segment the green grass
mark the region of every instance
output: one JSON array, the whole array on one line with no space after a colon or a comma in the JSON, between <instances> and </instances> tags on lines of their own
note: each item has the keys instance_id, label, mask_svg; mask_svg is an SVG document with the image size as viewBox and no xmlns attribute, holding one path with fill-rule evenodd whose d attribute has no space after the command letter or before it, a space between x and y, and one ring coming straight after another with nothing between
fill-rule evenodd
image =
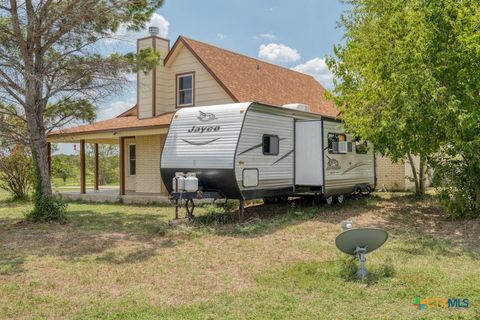
<instances>
[{"instance_id":1,"label":"green grass","mask_svg":"<svg viewBox=\"0 0 480 320\"><path fill-rule=\"evenodd\" d=\"M0 193L0 318L145 319L408 319L416 318L433 319L480 319L480 221L447 221L442 218L442 210L431 198L419 202L404 194L385 194L358 200L348 200L345 205L312 207L309 202L268 206L254 205L247 208L245 223L238 223L234 214L210 207L197 209L195 222L171 227L168 223L175 215L171 207L70 203L67 224L31 224L23 221L23 215L32 205L27 202L11 202L4 193ZM374 276L367 282L345 280L349 265L333 244L341 221L351 218L355 226L374 226L386 228L391 235L385 246L368 256L367 266ZM418 297L468 297L471 307L465 310L432 309L418 312L412 304L412 299Z\"/></svg>"}]
</instances>

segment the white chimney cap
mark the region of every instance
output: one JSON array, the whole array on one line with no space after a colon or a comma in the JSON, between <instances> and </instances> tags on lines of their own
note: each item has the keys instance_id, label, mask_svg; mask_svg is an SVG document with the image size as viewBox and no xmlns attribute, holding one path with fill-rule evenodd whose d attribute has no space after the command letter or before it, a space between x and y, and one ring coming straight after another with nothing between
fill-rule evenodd
<instances>
[{"instance_id":1,"label":"white chimney cap","mask_svg":"<svg viewBox=\"0 0 480 320\"><path fill-rule=\"evenodd\" d=\"M150 35L155 36L159 34L159 28L154 26L150 26L148 29Z\"/></svg>"}]
</instances>

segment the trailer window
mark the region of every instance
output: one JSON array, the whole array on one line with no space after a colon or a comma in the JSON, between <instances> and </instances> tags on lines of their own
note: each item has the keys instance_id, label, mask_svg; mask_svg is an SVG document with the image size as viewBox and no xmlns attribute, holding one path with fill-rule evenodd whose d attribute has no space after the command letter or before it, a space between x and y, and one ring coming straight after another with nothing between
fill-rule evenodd
<instances>
[{"instance_id":1,"label":"trailer window","mask_svg":"<svg viewBox=\"0 0 480 320\"><path fill-rule=\"evenodd\" d=\"M278 155L279 153L279 137L276 135L263 135L263 154L266 155Z\"/></svg>"},{"instance_id":2,"label":"trailer window","mask_svg":"<svg viewBox=\"0 0 480 320\"><path fill-rule=\"evenodd\" d=\"M331 153L336 153L334 149L334 144L338 144L340 142L346 142L347 140L347 138L345 134L341 133L328 133L327 137L328 141L328 152Z\"/></svg>"}]
</instances>

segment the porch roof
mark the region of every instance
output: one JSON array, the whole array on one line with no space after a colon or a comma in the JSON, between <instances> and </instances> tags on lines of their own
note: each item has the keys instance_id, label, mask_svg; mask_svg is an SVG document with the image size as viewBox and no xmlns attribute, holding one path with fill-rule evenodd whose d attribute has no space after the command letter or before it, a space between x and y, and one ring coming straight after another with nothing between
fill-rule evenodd
<instances>
[{"instance_id":1,"label":"porch roof","mask_svg":"<svg viewBox=\"0 0 480 320\"><path fill-rule=\"evenodd\" d=\"M166 129L160 131L165 131L169 125L173 116L174 112L168 112L155 117L143 119L138 119L137 116L125 116L96 122L92 124L88 124L65 129L55 130L48 134L48 140L52 142L60 142L75 141L81 139L98 139L102 138L106 139L111 138L117 138L121 136L130 135L141 132L142 135L148 134L148 130L153 130L151 134L160 133L158 129Z\"/></svg>"}]
</instances>

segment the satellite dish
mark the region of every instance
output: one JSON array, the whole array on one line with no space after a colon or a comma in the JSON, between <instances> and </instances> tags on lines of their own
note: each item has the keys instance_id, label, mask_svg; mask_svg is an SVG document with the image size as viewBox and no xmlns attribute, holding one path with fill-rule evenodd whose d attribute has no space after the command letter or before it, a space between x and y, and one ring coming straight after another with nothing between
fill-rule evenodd
<instances>
[{"instance_id":1,"label":"satellite dish","mask_svg":"<svg viewBox=\"0 0 480 320\"><path fill-rule=\"evenodd\" d=\"M388 238L388 234L385 230L376 228L363 228L361 229L349 229L339 234L336 238L336 245L339 250L358 259L360 263L359 269L355 275L358 278L364 278L368 276L368 272L365 266L366 259L365 255L377 249L383 245Z\"/></svg>"}]
</instances>

